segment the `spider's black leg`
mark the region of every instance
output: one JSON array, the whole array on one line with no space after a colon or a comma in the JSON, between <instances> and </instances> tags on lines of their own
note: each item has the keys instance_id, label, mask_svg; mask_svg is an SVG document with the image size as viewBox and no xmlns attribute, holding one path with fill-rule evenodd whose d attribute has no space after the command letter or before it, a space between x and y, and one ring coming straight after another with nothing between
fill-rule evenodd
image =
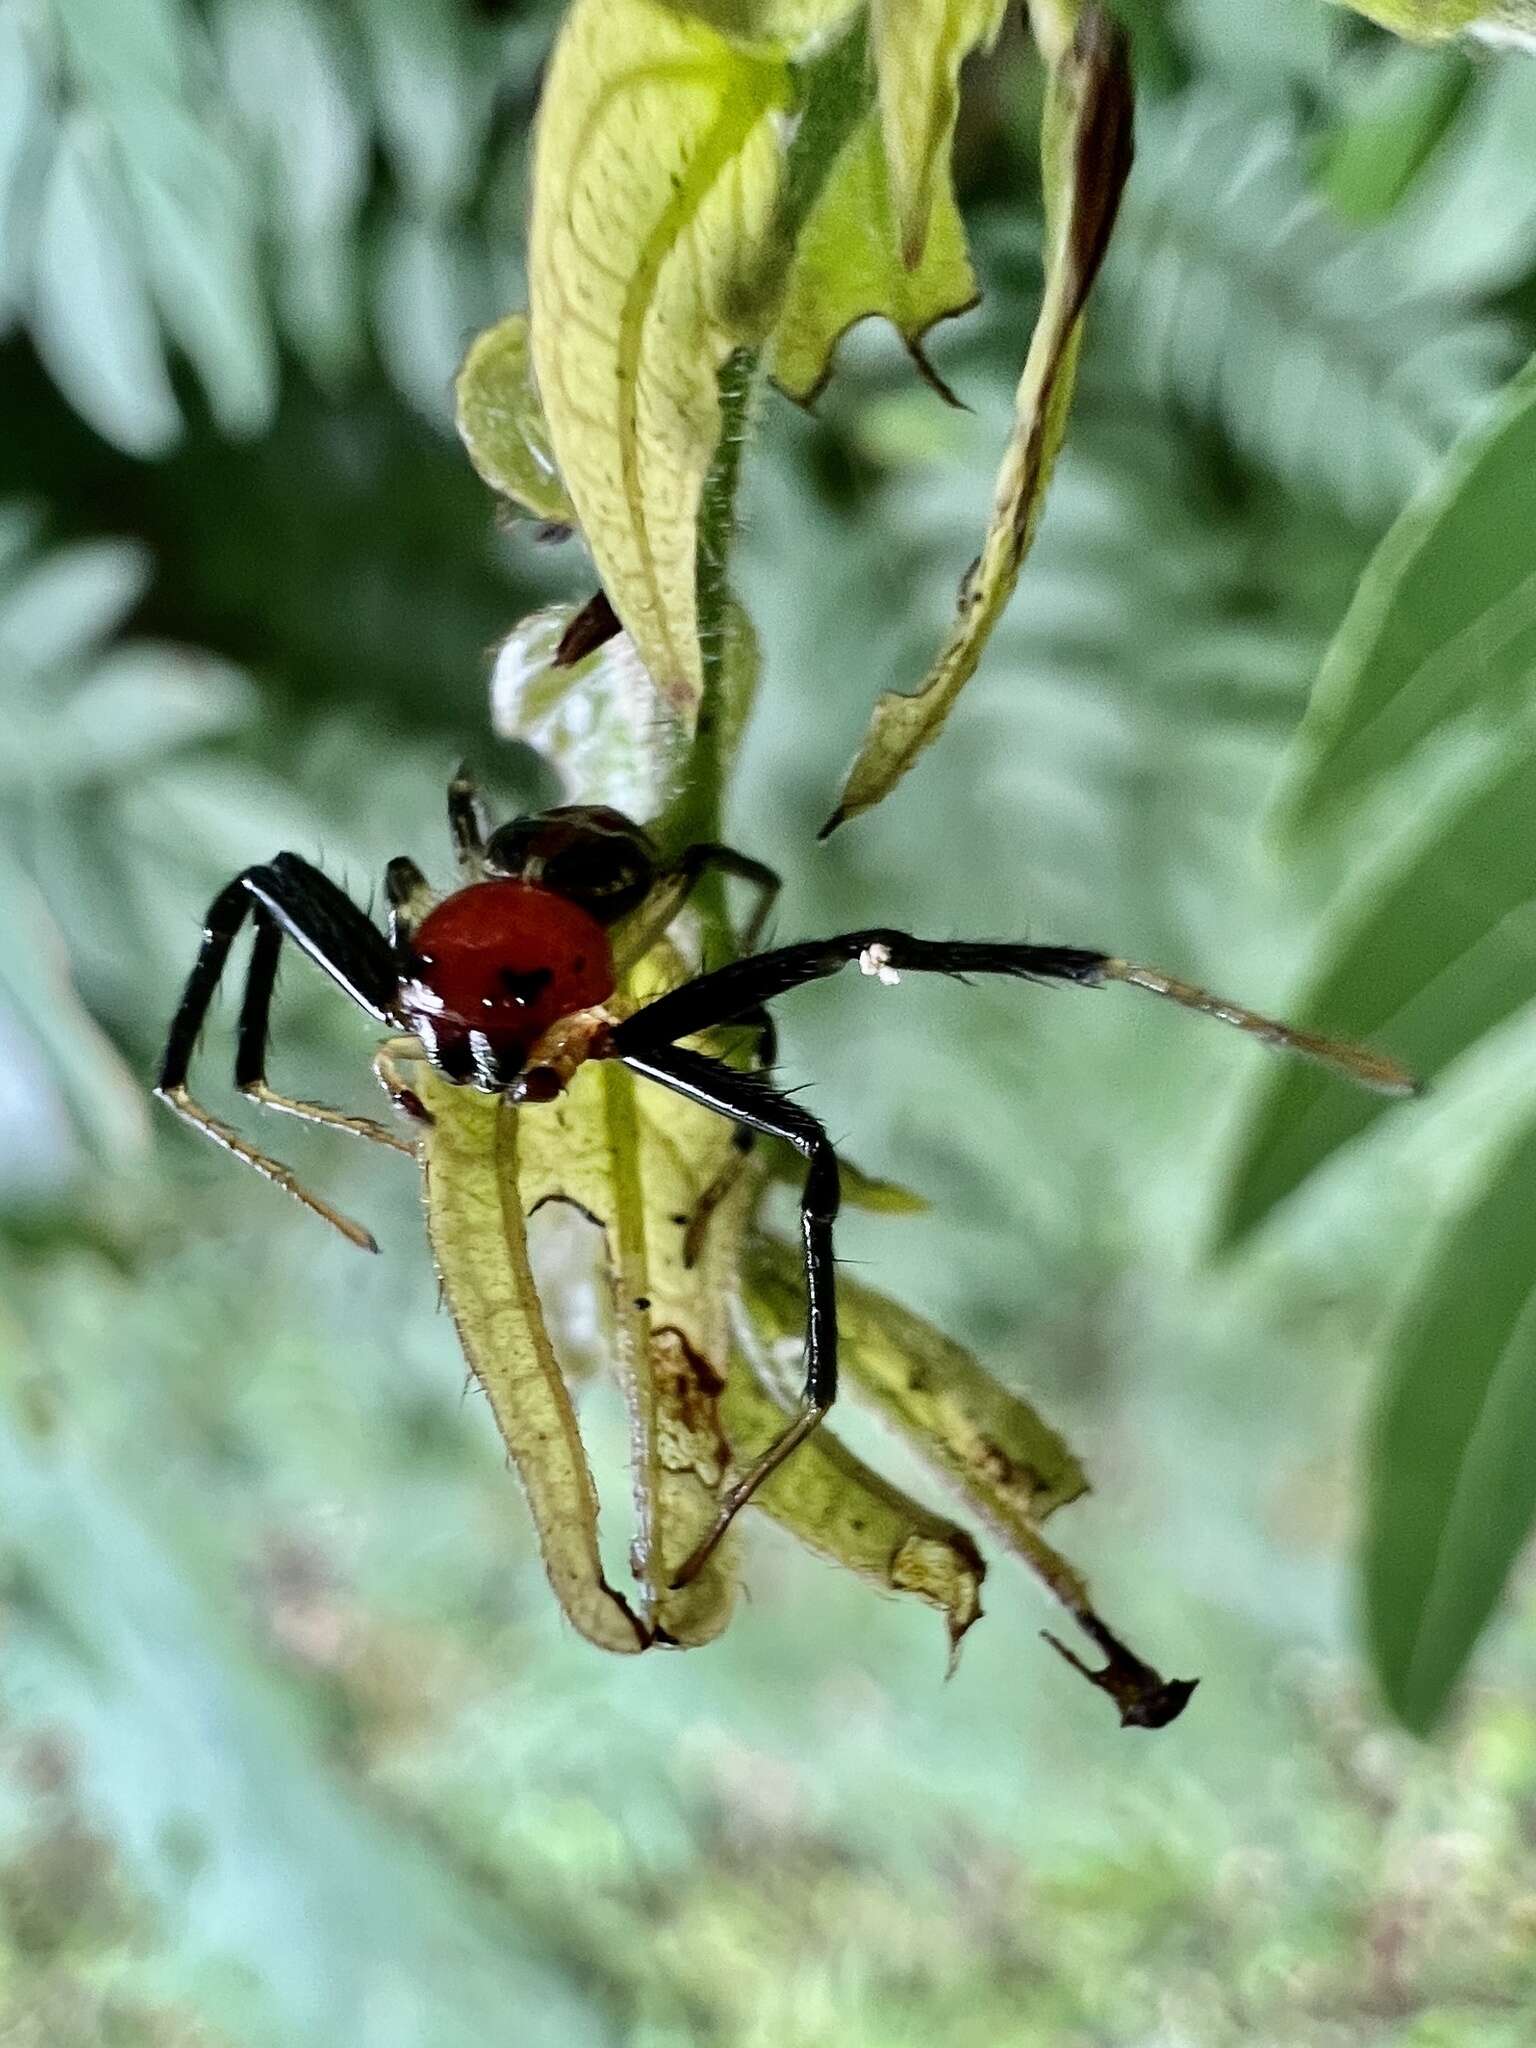
<instances>
[{"instance_id":1,"label":"spider's black leg","mask_svg":"<svg viewBox=\"0 0 1536 2048\"><path fill-rule=\"evenodd\" d=\"M685 905L702 876L712 869L750 883L759 895L742 935L743 950L750 953L760 938L764 925L782 884L774 869L717 842L700 842L685 849L674 862L658 869L643 902L618 926L615 941L615 960L621 974L637 963L659 941Z\"/></svg>"},{"instance_id":2,"label":"spider's black leg","mask_svg":"<svg viewBox=\"0 0 1536 2048\"><path fill-rule=\"evenodd\" d=\"M760 1075L740 1072L702 1054L675 1047L624 1056L630 1069L755 1131L784 1139L806 1159L806 1174L800 1203L807 1290L805 1379L800 1412L723 1496L715 1523L676 1574L673 1585L684 1585L698 1573L734 1518L764 1482L814 1430L833 1403L837 1388L837 1331L832 1227L839 1205L839 1175L835 1151L821 1124L799 1104L778 1094Z\"/></svg>"},{"instance_id":3,"label":"spider's black leg","mask_svg":"<svg viewBox=\"0 0 1536 2048\"><path fill-rule=\"evenodd\" d=\"M1034 981L1063 981L1093 988L1114 981L1140 988L1228 1024L1271 1045L1315 1061L1374 1091L1400 1095L1415 1092L1414 1079L1396 1062L1369 1049L1297 1030L1191 984L1113 956L1081 949L1010 942L933 941L885 928L871 928L780 948L749 957L703 975L643 1007L614 1033L614 1049L619 1055L679 1039L741 1015L763 1003L857 961L863 972L889 984L907 970L958 976L993 974Z\"/></svg>"},{"instance_id":4,"label":"spider's black leg","mask_svg":"<svg viewBox=\"0 0 1536 2048\"><path fill-rule=\"evenodd\" d=\"M259 1104L315 1124L342 1130L414 1156L415 1147L379 1122L281 1094L269 1086L264 1074L270 1010L283 934L281 928L260 905L253 909L254 938L238 1027L235 1075L236 1088Z\"/></svg>"},{"instance_id":5,"label":"spider's black leg","mask_svg":"<svg viewBox=\"0 0 1536 2048\"><path fill-rule=\"evenodd\" d=\"M744 1124L738 1124L734 1133L731 1155L701 1193L688 1220L683 1247L683 1261L686 1268L694 1268L702 1254L705 1238L711 1219L739 1183L755 1144L755 1133ZM771 1073L777 1058L777 1030L771 1014L763 1007L751 1013L740 1021L758 1033L758 1046L754 1072Z\"/></svg>"},{"instance_id":6,"label":"spider's black leg","mask_svg":"<svg viewBox=\"0 0 1536 2048\"><path fill-rule=\"evenodd\" d=\"M381 1023L388 1021L396 986L394 962L385 940L358 908L323 874L296 856L280 853L272 863L247 869L221 891L208 911L199 952L172 1024L155 1091L182 1118L294 1196L363 1248L377 1249L370 1234L305 1189L290 1170L248 1145L233 1129L197 1104L186 1089L187 1074L195 1045L238 930L248 912L262 911L275 932L293 939L363 1009ZM242 1042L248 1058L264 1027L276 962L277 939L258 937L259 959L252 959L257 993L248 995L242 1017Z\"/></svg>"},{"instance_id":7,"label":"spider's black leg","mask_svg":"<svg viewBox=\"0 0 1536 2048\"><path fill-rule=\"evenodd\" d=\"M483 879L483 850L488 831L488 823L483 805L467 763L461 763L448 785L447 806L450 831L460 872L468 881Z\"/></svg>"},{"instance_id":8,"label":"spider's black leg","mask_svg":"<svg viewBox=\"0 0 1536 2048\"><path fill-rule=\"evenodd\" d=\"M385 869L385 894L389 909L389 942L397 954L409 944L415 929L433 905L433 892L419 866L410 858L402 856L391 860Z\"/></svg>"},{"instance_id":9,"label":"spider's black leg","mask_svg":"<svg viewBox=\"0 0 1536 2048\"><path fill-rule=\"evenodd\" d=\"M688 893L704 873L712 870L748 883L757 893L757 899L742 933L743 954L753 954L761 938L763 929L782 888L781 878L773 868L722 843L700 842L686 848L669 874L676 874Z\"/></svg>"}]
</instances>

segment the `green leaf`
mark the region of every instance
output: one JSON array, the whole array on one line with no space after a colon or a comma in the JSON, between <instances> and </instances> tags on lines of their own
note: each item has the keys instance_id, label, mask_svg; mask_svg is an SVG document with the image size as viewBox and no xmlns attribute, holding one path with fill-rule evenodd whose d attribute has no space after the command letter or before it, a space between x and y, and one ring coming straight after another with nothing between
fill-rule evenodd
<instances>
[{"instance_id":1,"label":"green leaf","mask_svg":"<svg viewBox=\"0 0 1536 2048\"><path fill-rule=\"evenodd\" d=\"M949 160L959 102L959 67L973 48L992 44L1002 19L1005 0L945 0L937 10L931 0L870 0L870 38L876 65L880 130L898 228L899 257L905 270L915 271L922 262L932 224L951 198Z\"/></svg>"},{"instance_id":2,"label":"green leaf","mask_svg":"<svg viewBox=\"0 0 1536 2048\"><path fill-rule=\"evenodd\" d=\"M946 170L924 217L920 259L913 268L904 263L877 115L871 113L856 131L832 169L798 243L785 301L773 341L772 374L783 391L801 403L812 403L828 377L838 340L859 320L876 315L888 318L901 334L926 377L937 382L921 353L921 339L936 322L973 307L979 296L953 188Z\"/></svg>"},{"instance_id":3,"label":"green leaf","mask_svg":"<svg viewBox=\"0 0 1536 2048\"><path fill-rule=\"evenodd\" d=\"M170 645L137 640L107 650L63 707L54 706L53 730L48 739L52 785L59 789L121 780L136 767L158 768L172 752L208 743L246 722L257 707L257 696L244 674L216 657Z\"/></svg>"},{"instance_id":4,"label":"green leaf","mask_svg":"<svg viewBox=\"0 0 1536 2048\"><path fill-rule=\"evenodd\" d=\"M1491 271L1515 241L1523 277L1530 243L1524 169L1495 156L1479 180L1463 151L1447 152L1447 176L1426 192L1422 218L1410 200L1403 215L1372 231L1351 230L1318 195L1306 174L1307 131L1294 115L1197 84L1174 102L1147 107L1139 122L1143 144L1095 315L1104 357L1164 414L1209 421L1253 464L1306 500L1337 507L1373 537L1435 473L1450 445L1515 367L1509 327L1483 310ZM1253 19L1315 21L1323 9L1249 9ZM1445 245L1469 252L1464 276ZM1515 93L1511 129L1528 112Z\"/></svg>"},{"instance_id":5,"label":"green leaf","mask_svg":"<svg viewBox=\"0 0 1536 2048\"><path fill-rule=\"evenodd\" d=\"M342 229L353 220L367 192L367 132L348 86L346 55L334 15L306 0L221 0L214 24L227 89L238 123L272 187L274 226L280 235L300 240Z\"/></svg>"},{"instance_id":6,"label":"green leaf","mask_svg":"<svg viewBox=\"0 0 1536 2048\"><path fill-rule=\"evenodd\" d=\"M395 173L417 213L430 219L444 216L467 193L475 178L500 79L489 34L454 0L356 0L356 12L371 57L380 124Z\"/></svg>"},{"instance_id":7,"label":"green leaf","mask_svg":"<svg viewBox=\"0 0 1536 2048\"><path fill-rule=\"evenodd\" d=\"M823 836L888 795L940 731L1005 608L1033 539L1070 407L1084 307L1108 243L1131 158L1131 87L1125 39L1099 8L1089 7L1049 83L1041 148L1047 207L1044 295L1016 398L1014 429L997 480L993 514L976 562L964 579L956 621L917 693L887 692L878 699L864 739Z\"/></svg>"},{"instance_id":8,"label":"green leaf","mask_svg":"<svg viewBox=\"0 0 1536 2048\"><path fill-rule=\"evenodd\" d=\"M33 336L40 357L70 403L104 437L128 453L147 457L165 454L180 437L181 419L171 390L152 307L142 275L129 254L133 234L101 128L91 117L78 113L66 119L44 183L35 256Z\"/></svg>"},{"instance_id":9,"label":"green leaf","mask_svg":"<svg viewBox=\"0 0 1536 2048\"><path fill-rule=\"evenodd\" d=\"M549 430L534 380L526 314L513 313L475 337L458 375L455 386L458 429L476 471L490 487L539 520L575 525L577 515L561 481L551 447Z\"/></svg>"},{"instance_id":10,"label":"green leaf","mask_svg":"<svg viewBox=\"0 0 1536 2048\"><path fill-rule=\"evenodd\" d=\"M1369 1504L1363 1558L1369 1636L1375 1665L1388 1701L1405 1725L1423 1735L1438 1722L1527 1536L1536 1510L1536 1322L1536 1125L1528 1116L1487 1172L1486 1186L1448 1229L1416 1284L1391 1336L1369 1460Z\"/></svg>"},{"instance_id":11,"label":"green leaf","mask_svg":"<svg viewBox=\"0 0 1536 2048\"><path fill-rule=\"evenodd\" d=\"M151 576L148 550L131 541L102 540L78 543L53 550L0 593L0 661L13 674L19 669L31 674L50 667L80 660L117 629L145 592ZM0 692L8 679L0 672Z\"/></svg>"},{"instance_id":12,"label":"green leaf","mask_svg":"<svg viewBox=\"0 0 1536 2048\"><path fill-rule=\"evenodd\" d=\"M179 89L190 17L177 0L54 0L54 10L72 65L92 96L119 105L160 95L173 96Z\"/></svg>"},{"instance_id":13,"label":"green leaf","mask_svg":"<svg viewBox=\"0 0 1536 2048\"><path fill-rule=\"evenodd\" d=\"M1536 883L1530 855L1530 821L1536 814L1536 762L1523 757L1462 795L1446 815L1432 819L1414 855L1359 895L1327 944L1323 963L1293 1009L1301 1025L1374 1040L1428 1084L1478 1038L1536 994L1532 904ZM1243 1126L1218 1228L1223 1242L1236 1242L1344 1144L1369 1129L1390 1105L1385 1097L1336 1087L1319 1068L1288 1063L1269 1067Z\"/></svg>"},{"instance_id":14,"label":"green leaf","mask_svg":"<svg viewBox=\"0 0 1536 2048\"><path fill-rule=\"evenodd\" d=\"M927 1198L897 1181L867 1173L845 1155L839 1155L843 1203L867 1212L898 1216L906 1216L927 1213L932 1206ZM778 1147L770 1154L775 1178L791 1178L791 1162L798 1159L785 1147ZM798 1184L803 1168L793 1176Z\"/></svg>"},{"instance_id":15,"label":"green leaf","mask_svg":"<svg viewBox=\"0 0 1536 2048\"><path fill-rule=\"evenodd\" d=\"M232 159L212 141L194 110L160 99L130 106L112 117L124 167L124 187L137 213L146 269L164 325L195 367L220 426L232 436L254 435L269 426L276 403L277 359L258 281L254 221Z\"/></svg>"},{"instance_id":16,"label":"green leaf","mask_svg":"<svg viewBox=\"0 0 1536 2048\"><path fill-rule=\"evenodd\" d=\"M623 1392L631 1424L631 1477L637 1515L631 1559L642 1594L642 1617L682 1646L713 1640L730 1620L735 1588L736 1546L728 1537L685 1588L671 1589L671 1576L711 1528L731 1450L718 1411L730 1358L729 1312L738 1244L754 1183L739 1175L715 1209L690 1261L690 1223L705 1194L739 1158L728 1123L677 1096L637 1081L621 1067L588 1064L556 1101L519 1111L518 1198L529 1217L552 1201L570 1204L601 1229L606 1257L611 1366ZM625 994L638 1001L684 979L679 961L662 947L625 981Z\"/></svg>"},{"instance_id":17,"label":"green leaf","mask_svg":"<svg viewBox=\"0 0 1536 2048\"><path fill-rule=\"evenodd\" d=\"M1536 498L1536 368L1534 361L1512 381L1493 413L1454 450L1433 490L1409 506L1389 532L1369 566L1326 658L1297 741L1283 813L1292 828L1306 824L1398 765L1421 740L1470 715L1500 727L1522 711L1536 676L1536 574L1528 542Z\"/></svg>"},{"instance_id":18,"label":"green leaf","mask_svg":"<svg viewBox=\"0 0 1536 2048\"><path fill-rule=\"evenodd\" d=\"M469 1107L400 1040L381 1055L380 1078L414 1093L433 1119L420 1138L431 1241L446 1299L472 1370L482 1385L527 1491L551 1585L574 1626L599 1647L630 1652L646 1647L656 1629L678 1646L702 1645L725 1629L735 1599L736 1544L726 1539L682 1589L670 1580L712 1527L733 1449L719 1415L732 1350L730 1320L739 1245L758 1179L736 1148L731 1123L610 1063L587 1062L556 1100L517 1109L502 1101ZM630 1553L641 1596L639 1616L603 1581L597 1546L597 1497L530 1263L526 1223L552 1204L574 1211L602 1234L607 1358L629 1410L636 1527ZM624 978L624 998L641 1002L685 978L681 960L661 945Z\"/></svg>"},{"instance_id":19,"label":"green leaf","mask_svg":"<svg viewBox=\"0 0 1536 2048\"><path fill-rule=\"evenodd\" d=\"M1362 14L1397 33L1414 40L1426 41L1441 40L1459 34L1485 9L1486 0L1343 0Z\"/></svg>"},{"instance_id":20,"label":"green leaf","mask_svg":"<svg viewBox=\"0 0 1536 2048\"><path fill-rule=\"evenodd\" d=\"M29 27L15 8L0 12L0 333L8 329L26 299L26 259L30 246L30 224L27 215L37 159L46 149L44 137L51 122L44 71L34 55Z\"/></svg>"},{"instance_id":21,"label":"green leaf","mask_svg":"<svg viewBox=\"0 0 1536 2048\"><path fill-rule=\"evenodd\" d=\"M460 362L464 335L477 329L489 313L488 282L475 238L455 223L401 214L387 222L379 240L375 286L376 330L380 351L399 390L435 425L444 424Z\"/></svg>"},{"instance_id":22,"label":"green leaf","mask_svg":"<svg viewBox=\"0 0 1536 2048\"><path fill-rule=\"evenodd\" d=\"M665 701L690 722L704 690L696 594L700 495L722 431L717 375L735 348L763 338L782 282L774 225L781 171L779 125L791 102L785 64L753 54L650 0L576 0L565 21L545 85L536 140L530 267L533 360L558 466L608 595Z\"/></svg>"},{"instance_id":23,"label":"green leaf","mask_svg":"<svg viewBox=\"0 0 1536 2048\"><path fill-rule=\"evenodd\" d=\"M86 1010L72 982L67 950L42 898L0 843L0 1020L9 1014L24 1032L84 1140L107 1166L130 1167L143 1156L148 1134L146 1091Z\"/></svg>"},{"instance_id":24,"label":"green leaf","mask_svg":"<svg viewBox=\"0 0 1536 2048\"><path fill-rule=\"evenodd\" d=\"M962 1492L969 1506L1011 1543L1025 1524L1036 1528L1057 1508L1086 1492L1088 1480L1067 1444L1020 1396L998 1385L966 1350L912 1312L844 1277L839 1280L839 1327L846 1366L861 1395ZM770 1340L798 1337L804 1318L804 1278L798 1250L762 1237L751 1245L745 1275L746 1297L756 1323Z\"/></svg>"},{"instance_id":25,"label":"green leaf","mask_svg":"<svg viewBox=\"0 0 1536 2048\"><path fill-rule=\"evenodd\" d=\"M1536 46L1536 4L1531 0L1343 0L1359 12L1409 40L1433 44L1465 33L1487 42Z\"/></svg>"},{"instance_id":26,"label":"green leaf","mask_svg":"<svg viewBox=\"0 0 1536 2048\"><path fill-rule=\"evenodd\" d=\"M1353 222L1369 223L1382 219L1394 209L1445 142L1468 97L1475 75L1472 63L1461 51L1427 52L1393 48L1371 69L1363 90L1354 95L1319 167L1317 181L1338 212Z\"/></svg>"},{"instance_id":27,"label":"green leaf","mask_svg":"<svg viewBox=\"0 0 1536 2048\"><path fill-rule=\"evenodd\" d=\"M286 331L312 371L322 382L335 379L354 364L360 348L355 224L368 188L368 134L346 64L346 53L333 13L296 0L223 0L214 22L225 81L249 153L260 167L269 225L279 240L279 309Z\"/></svg>"}]
</instances>

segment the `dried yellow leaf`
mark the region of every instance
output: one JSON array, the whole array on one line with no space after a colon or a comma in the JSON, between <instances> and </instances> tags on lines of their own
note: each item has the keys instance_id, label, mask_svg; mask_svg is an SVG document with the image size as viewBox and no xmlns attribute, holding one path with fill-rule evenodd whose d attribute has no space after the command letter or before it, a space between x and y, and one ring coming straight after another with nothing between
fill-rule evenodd
<instances>
[{"instance_id":1,"label":"dried yellow leaf","mask_svg":"<svg viewBox=\"0 0 1536 2048\"><path fill-rule=\"evenodd\" d=\"M446 1299L469 1367L484 1390L526 1492L548 1578L569 1620L586 1639L602 1649L631 1653L647 1647L648 1635L624 1599L605 1581L597 1541L598 1498L567 1390L547 1332L529 1267L523 1212L517 1197L518 1114L499 1099L448 1083L424 1063L411 1067L409 1084L430 1120L421 1130L429 1237Z\"/></svg>"},{"instance_id":2,"label":"dried yellow leaf","mask_svg":"<svg viewBox=\"0 0 1536 2048\"><path fill-rule=\"evenodd\" d=\"M961 64L973 48L992 43L1002 19L1006 0L870 0L870 34L877 72L880 127L899 229L899 254L907 270L915 270L923 260L933 218L950 193L949 160L959 102L958 81Z\"/></svg>"},{"instance_id":3,"label":"dried yellow leaf","mask_svg":"<svg viewBox=\"0 0 1536 2048\"><path fill-rule=\"evenodd\" d=\"M838 804L821 836L885 798L937 736L962 688L972 675L1015 586L1034 535L1064 431L1074 385L1084 306L1109 240L1131 158L1131 83L1125 37L1097 5L1084 8L1075 38L1050 76L1042 144L1047 209L1045 291L1017 393L1014 429L997 478L993 511L979 556L963 580L957 616L945 644L916 693L886 692L879 698Z\"/></svg>"},{"instance_id":4,"label":"dried yellow leaf","mask_svg":"<svg viewBox=\"0 0 1536 2048\"><path fill-rule=\"evenodd\" d=\"M952 1664L963 1636L981 1614L980 1591L986 1569L972 1538L958 1525L914 1501L855 1457L825 1426L798 1448L789 1462L763 1484L750 1506L767 1514L818 1555L849 1570L885 1592L909 1594L937 1608L945 1616ZM723 1401L723 1415L733 1444L750 1447L764 1446L778 1435L790 1412L772 1388L772 1377L754 1354L758 1341L749 1330L737 1350Z\"/></svg>"},{"instance_id":5,"label":"dried yellow leaf","mask_svg":"<svg viewBox=\"0 0 1536 2048\"><path fill-rule=\"evenodd\" d=\"M533 361L556 460L606 591L660 693L686 723L695 715L704 685L696 595L699 495L722 433L717 376L734 348L761 340L775 313L785 270L774 231L782 165L780 124L792 101L787 62L743 48L697 20L651 0L574 0L558 39L541 101L535 149L530 261Z\"/></svg>"}]
</instances>

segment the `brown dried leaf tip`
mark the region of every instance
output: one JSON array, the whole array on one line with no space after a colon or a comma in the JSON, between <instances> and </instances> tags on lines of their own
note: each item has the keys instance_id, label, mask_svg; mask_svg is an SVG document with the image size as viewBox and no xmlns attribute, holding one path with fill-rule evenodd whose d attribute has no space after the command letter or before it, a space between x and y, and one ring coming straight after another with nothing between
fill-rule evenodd
<instances>
[{"instance_id":1,"label":"brown dried leaf tip","mask_svg":"<svg viewBox=\"0 0 1536 2048\"><path fill-rule=\"evenodd\" d=\"M573 667L621 632L623 627L604 590L600 589L570 620L555 650L553 666L557 668Z\"/></svg>"},{"instance_id":2,"label":"brown dried leaf tip","mask_svg":"<svg viewBox=\"0 0 1536 2048\"><path fill-rule=\"evenodd\" d=\"M1105 1654L1107 1663L1096 1671L1049 1631L1042 1631L1043 1638L1082 1676L1113 1699L1119 1711L1122 1727L1152 1729L1164 1728L1180 1716L1200 1681L1193 1679L1166 1679L1136 1656L1091 1612L1083 1611L1075 1616L1081 1627Z\"/></svg>"},{"instance_id":3,"label":"brown dried leaf tip","mask_svg":"<svg viewBox=\"0 0 1536 2048\"><path fill-rule=\"evenodd\" d=\"M1134 96L1127 35L1101 7L1089 6L1084 12L1075 35L1071 61L1082 96L1082 111L1076 132L1068 202L1069 319L1076 319L1083 310L1106 253L1134 156Z\"/></svg>"}]
</instances>

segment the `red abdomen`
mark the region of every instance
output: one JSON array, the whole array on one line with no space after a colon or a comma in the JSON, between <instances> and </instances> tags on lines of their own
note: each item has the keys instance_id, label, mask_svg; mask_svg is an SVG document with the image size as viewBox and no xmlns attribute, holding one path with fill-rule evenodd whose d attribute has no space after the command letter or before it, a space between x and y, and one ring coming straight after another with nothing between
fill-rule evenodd
<instances>
[{"instance_id":1,"label":"red abdomen","mask_svg":"<svg viewBox=\"0 0 1536 2048\"><path fill-rule=\"evenodd\" d=\"M401 1003L407 1015L429 1024L439 1041L473 1031L483 1033L498 1058L519 1064L542 1032L561 1018L606 1000L614 991L615 977L607 933L587 911L542 887L510 878L472 884L447 898L426 916L414 935L412 968L402 986Z\"/></svg>"}]
</instances>

